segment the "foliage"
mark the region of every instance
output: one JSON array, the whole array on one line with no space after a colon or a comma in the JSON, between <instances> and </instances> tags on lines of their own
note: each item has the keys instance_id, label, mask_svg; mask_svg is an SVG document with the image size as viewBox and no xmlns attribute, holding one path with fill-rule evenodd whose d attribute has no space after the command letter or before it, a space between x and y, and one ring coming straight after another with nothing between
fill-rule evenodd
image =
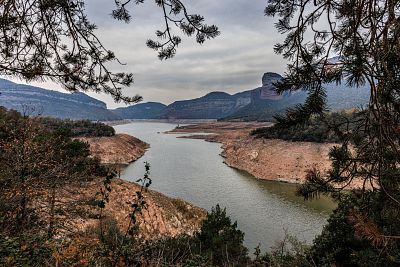
<instances>
[{"instance_id":1,"label":"foliage","mask_svg":"<svg viewBox=\"0 0 400 267\"><path fill-rule=\"evenodd\" d=\"M60 131L67 135L71 137L76 137L80 136L91 137L114 136L115 132L114 128L103 123L99 122L92 122L88 120L81 120L77 121L71 120L63 120L54 118L46 117L37 118L43 126L48 130L53 132L56 131Z\"/></svg>"},{"instance_id":2,"label":"foliage","mask_svg":"<svg viewBox=\"0 0 400 267\"><path fill-rule=\"evenodd\" d=\"M362 118L363 111L350 111L348 112L328 113L321 116L313 117L308 121L301 124L296 124L284 127L280 124L276 124L270 127L261 128L254 130L251 134L259 138L274 139L280 139L292 141L302 141L323 143L324 142L338 142L342 141L344 137L339 133L346 133L346 135L352 134L357 132L357 130L355 122Z\"/></svg>"},{"instance_id":3,"label":"foliage","mask_svg":"<svg viewBox=\"0 0 400 267\"><path fill-rule=\"evenodd\" d=\"M221 209L219 205L216 205L208 215L202 225L200 232L197 236L202 245L204 253L212 260L213 264L218 266L229 265L235 262L239 264L243 264L248 260L247 255L247 250L243 245L244 233L237 229L237 222L232 223L230 218L226 214L226 209Z\"/></svg>"},{"instance_id":4,"label":"foliage","mask_svg":"<svg viewBox=\"0 0 400 267\"><path fill-rule=\"evenodd\" d=\"M89 148L88 144L71 139L60 131L48 132L38 120L24 116L14 111L7 111L1 108L0 115L0 194L1 203L0 212L2 231L22 235L32 232L42 231L47 228L48 235L53 235L56 227L55 222L56 212L61 212L57 206L57 195L66 183L70 184L87 182L97 176L105 175L105 169L99 164L98 160L90 158ZM43 217L43 207L46 211Z\"/></svg>"},{"instance_id":5,"label":"foliage","mask_svg":"<svg viewBox=\"0 0 400 267\"><path fill-rule=\"evenodd\" d=\"M45 264L50 258L52 254L52 251L47 240L45 236L21 237L10 237L0 234L0 265L5 267L20 266L41 266Z\"/></svg>"}]
</instances>

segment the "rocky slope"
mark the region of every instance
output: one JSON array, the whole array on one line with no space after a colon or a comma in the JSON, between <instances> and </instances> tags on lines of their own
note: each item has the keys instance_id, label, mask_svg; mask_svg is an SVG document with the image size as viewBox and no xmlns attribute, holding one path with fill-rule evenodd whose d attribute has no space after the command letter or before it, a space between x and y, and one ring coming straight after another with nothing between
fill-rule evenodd
<instances>
[{"instance_id":1,"label":"rocky slope","mask_svg":"<svg viewBox=\"0 0 400 267\"><path fill-rule=\"evenodd\" d=\"M206 211L182 200L168 197L160 193L150 190L144 193L147 208L143 210L142 215L138 217L139 221L139 230L140 236L146 239L155 239L167 236L175 236L181 234L192 234L199 230L202 221L206 215ZM129 222L130 205L128 204L134 197L135 192L141 189L139 185L119 179L114 179L111 184L112 190L109 197L109 201L106 206L103 212L103 217L115 219L122 232L124 232L128 226ZM65 224L72 229L86 230L89 226L94 226L98 224L99 209L90 205L80 205L80 212L76 212L76 216L70 216L66 217ZM68 192L63 199L63 203L70 205L74 205L74 203L87 203L94 199L103 182L99 180L84 184L79 187L69 188Z\"/></svg>"},{"instance_id":2,"label":"rocky slope","mask_svg":"<svg viewBox=\"0 0 400 267\"><path fill-rule=\"evenodd\" d=\"M99 158L102 163L111 164L128 164L136 160L141 157L149 146L148 144L132 136L125 134L116 134L115 136L107 137L81 137L77 139L89 143L90 149L92 155Z\"/></svg>"},{"instance_id":3,"label":"rocky slope","mask_svg":"<svg viewBox=\"0 0 400 267\"><path fill-rule=\"evenodd\" d=\"M152 190L147 190L144 194L147 207L139 217L139 232L140 236L146 239L155 239L167 236L175 236L181 234L192 234L199 230L202 221L206 215L206 211L180 199L171 198ZM136 160L141 157L149 146L148 144L132 136L125 134L116 134L115 136L109 137L83 137L78 139L89 143L92 155L99 157L103 163L122 164L126 164ZM83 203L90 203L97 198L103 181L99 180L95 180L78 186L74 185L68 186L63 192L63 203L69 203L65 205L75 206L78 203L79 212L75 212L76 216L68 215L65 219L65 224L72 229L79 229L83 231L98 224L99 209L91 205L80 205ZM119 179L113 179L111 185L112 190L109 196L109 201L106 205L103 215L107 218L115 219L122 232L126 231L129 221L130 206L128 203L134 199L135 192L140 191L140 185Z\"/></svg>"}]
</instances>

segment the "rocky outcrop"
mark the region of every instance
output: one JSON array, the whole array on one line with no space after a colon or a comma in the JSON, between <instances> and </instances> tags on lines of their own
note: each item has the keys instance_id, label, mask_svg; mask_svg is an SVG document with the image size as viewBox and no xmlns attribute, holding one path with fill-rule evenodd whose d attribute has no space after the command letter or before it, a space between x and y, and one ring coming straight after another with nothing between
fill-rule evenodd
<instances>
[{"instance_id":1,"label":"rocky outcrop","mask_svg":"<svg viewBox=\"0 0 400 267\"><path fill-rule=\"evenodd\" d=\"M147 203L147 208L143 211L139 221L140 233L144 238L159 238L163 236L176 236L180 234L192 234L199 230L202 221L205 217L206 211L180 199L170 198L162 194L155 191L150 190L144 193L145 199ZM113 190L110 196L111 201L108 204L105 211L117 219L123 230L127 225L127 220L130 210L126 202L132 199L133 193L139 190L139 185L118 179L113 182L112 186Z\"/></svg>"},{"instance_id":2,"label":"rocky outcrop","mask_svg":"<svg viewBox=\"0 0 400 267\"><path fill-rule=\"evenodd\" d=\"M141 157L149 146L148 144L132 136L125 134L116 134L115 136L107 137L81 137L77 139L89 143L90 147L91 154L95 157L99 158L102 163L113 164L128 164L136 160Z\"/></svg>"}]
</instances>

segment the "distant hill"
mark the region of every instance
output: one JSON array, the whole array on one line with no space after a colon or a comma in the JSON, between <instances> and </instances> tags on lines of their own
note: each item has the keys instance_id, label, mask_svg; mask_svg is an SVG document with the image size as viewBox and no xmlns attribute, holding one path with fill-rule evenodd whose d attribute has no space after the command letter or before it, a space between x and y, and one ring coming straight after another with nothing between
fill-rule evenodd
<instances>
[{"instance_id":1,"label":"distant hill","mask_svg":"<svg viewBox=\"0 0 400 267\"><path fill-rule=\"evenodd\" d=\"M164 119L218 119L228 117L251 104L254 98L260 98L273 101L286 97L277 95L273 90L272 86L272 82L280 78L280 75L275 73L266 73L263 77L263 85L260 87L255 89L242 92L233 95L223 92L212 92L202 97L190 100L177 101L166 107L160 117Z\"/></svg>"},{"instance_id":2,"label":"distant hill","mask_svg":"<svg viewBox=\"0 0 400 267\"><path fill-rule=\"evenodd\" d=\"M171 104L165 108L160 118L165 119L215 119L219 118L224 117L232 113L232 111L237 109L240 104L241 103L237 103L236 98L233 96L224 92L212 92L202 97L190 100L177 101Z\"/></svg>"},{"instance_id":3,"label":"distant hill","mask_svg":"<svg viewBox=\"0 0 400 267\"><path fill-rule=\"evenodd\" d=\"M105 103L80 92L74 93L63 93L32 86L28 85L18 84L4 79L0 79L0 106L3 106L9 109L14 109L23 112L25 105L33 109L33 114L29 115L39 115L66 119L66 118L75 120L79 119L98 120L115 120L120 119L119 116L108 110Z\"/></svg>"},{"instance_id":4,"label":"distant hill","mask_svg":"<svg viewBox=\"0 0 400 267\"><path fill-rule=\"evenodd\" d=\"M261 86L254 89L241 92L232 95L225 92L212 92L199 98L177 101L167 106L160 103L151 102L147 103L133 105L129 107L112 110L116 115L125 119L217 119L221 120L260 121L271 121L276 114L283 114L287 108L291 107L297 104L303 103L307 96L305 91L288 92L281 95L276 94L274 83L282 79L281 75L272 72L268 72L263 75ZM366 87L360 88L351 88L344 85L328 84L324 86L327 88L328 107L330 111L334 111L358 107L367 103L369 99L369 92Z\"/></svg>"},{"instance_id":5,"label":"distant hill","mask_svg":"<svg viewBox=\"0 0 400 267\"><path fill-rule=\"evenodd\" d=\"M119 108L112 110L111 110L115 115L120 117L123 119L150 119L157 118L161 116L162 112L166 107L164 104L156 102L148 102L146 103L141 103L133 105L126 107Z\"/></svg>"}]
</instances>

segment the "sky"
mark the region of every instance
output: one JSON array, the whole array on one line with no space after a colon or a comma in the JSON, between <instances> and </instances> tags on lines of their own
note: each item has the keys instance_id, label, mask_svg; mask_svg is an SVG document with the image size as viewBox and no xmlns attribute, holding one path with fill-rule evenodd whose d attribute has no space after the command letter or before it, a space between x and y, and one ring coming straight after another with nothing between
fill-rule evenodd
<instances>
[{"instance_id":1,"label":"sky","mask_svg":"<svg viewBox=\"0 0 400 267\"><path fill-rule=\"evenodd\" d=\"M169 104L175 101L200 97L212 91L223 91L232 93L260 87L262 74L269 71L283 73L285 69L286 64L281 55L276 55L273 50L274 45L284 39L273 26L276 19L264 15L263 11L267 2L266 0L183 0L189 12L204 15L207 24L214 24L218 26L222 34L215 39L208 40L202 45L197 44L194 39L185 37L180 45L174 58L161 62L157 57L157 52L146 47L145 43L147 39L155 37L154 32L164 27L162 10L155 5L154 0L148 0L143 4L130 6L132 21L128 24L114 20L109 16L114 6L114 0L87 0L86 9L90 21L95 23L98 27L95 33L107 48L114 51L116 55L125 65L111 64L110 69L114 72L122 71L134 73L134 85L124 90L124 95L141 95L144 102L153 101ZM125 105L122 103L115 103L112 98L104 94L88 93L89 95L105 102L110 109ZM61 90L59 85L46 82L33 84L49 89ZM182 37L179 31L175 29L176 33Z\"/></svg>"}]
</instances>

